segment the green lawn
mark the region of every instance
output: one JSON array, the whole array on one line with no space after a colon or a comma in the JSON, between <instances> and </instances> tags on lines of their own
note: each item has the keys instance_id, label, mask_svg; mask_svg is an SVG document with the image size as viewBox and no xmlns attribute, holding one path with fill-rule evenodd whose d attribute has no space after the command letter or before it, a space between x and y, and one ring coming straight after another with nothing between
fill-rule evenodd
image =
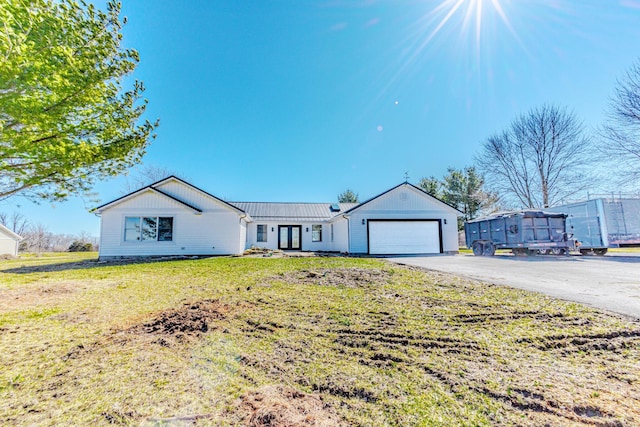
<instances>
[{"instance_id":1,"label":"green lawn","mask_svg":"<svg viewBox=\"0 0 640 427\"><path fill-rule=\"evenodd\" d=\"M626 248L609 248L608 253L618 254L622 255L626 253L632 254L636 253L640 253L640 247L630 247ZM462 246L459 250L459 253L464 254L471 254L472 250ZM496 253L511 253L511 250L497 250ZM576 253L578 252L573 252Z\"/></svg>"},{"instance_id":2,"label":"green lawn","mask_svg":"<svg viewBox=\"0 0 640 427\"><path fill-rule=\"evenodd\" d=\"M609 247L608 252L613 253L639 253L640 251L640 247L628 247L626 248L610 248Z\"/></svg>"},{"instance_id":3,"label":"green lawn","mask_svg":"<svg viewBox=\"0 0 640 427\"><path fill-rule=\"evenodd\" d=\"M0 425L285 425L439 426L640 425L640 323L575 304L525 292L361 258L217 258L124 264L97 263L93 253L0 260Z\"/></svg>"}]
</instances>

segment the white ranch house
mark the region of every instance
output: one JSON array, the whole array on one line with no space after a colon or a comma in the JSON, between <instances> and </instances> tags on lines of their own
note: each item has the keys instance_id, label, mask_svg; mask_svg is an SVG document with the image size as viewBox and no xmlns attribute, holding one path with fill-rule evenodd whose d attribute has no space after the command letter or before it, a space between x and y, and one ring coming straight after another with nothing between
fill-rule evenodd
<instances>
[{"instance_id":1,"label":"white ranch house","mask_svg":"<svg viewBox=\"0 0 640 427\"><path fill-rule=\"evenodd\" d=\"M8 228L1 224L0 225L0 255L6 255L17 256L20 242L23 238Z\"/></svg>"},{"instance_id":2,"label":"white ranch house","mask_svg":"<svg viewBox=\"0 0 640 427\"><path fill-rule=\"evenodd\" d=\"M250 247L299 251L321 251L376 255L454 253L458 251L457 219L461 212L411 184L405 182L361 203L305 203L231 202L223 200L174 176L171 176L155 183L98 207L93 211L101 216L100 259L141 256L204 255L224 255L241 254Z\"/></svg>"}]
</instances>

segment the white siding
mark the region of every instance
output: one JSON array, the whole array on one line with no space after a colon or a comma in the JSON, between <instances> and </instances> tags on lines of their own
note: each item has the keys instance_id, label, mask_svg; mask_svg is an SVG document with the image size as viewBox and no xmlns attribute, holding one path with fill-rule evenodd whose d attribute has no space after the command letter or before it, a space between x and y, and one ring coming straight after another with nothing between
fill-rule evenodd
<instances>
[{"instance_id":1,"label":"white siding","mask_svg":"<svg viewBox=\"0 0 640 427\"><path fill-rule=\"evenodd\" d=\"M240 221L240 232L237 251L234 253L239 254L240 254L244 252L246 246L247 234L247 230L248 226L247 222L243 219L241 220Z\"/></svg>"},{"instance_id":2,"label":"white siding","mask_svg":"<svg viewBox=\"0 0 640 427\"><path fill-rule=\"evenodd\" d=\"M244 247L244 229L240 215L225 205L210 198L208 202L204 200L195 200L201 193L190 190L180 194L172 194L173 196L184 200L181 196L188 196L192 198L184 201L203 210L202 214L198 214L180 203L150 191L115 205L103 211L101 217L101 234L100 257L180 255L216 255L241 253ZM124 242L124 224L126 216L173 216L173 242ZM163 186L162 191L169 193L168 189Z\"/></svg>"},{"instance_id":3,"label":"white siding","mask_svg":"<svg viewBox=\"0 0 640 427\"><path fill-rule=\"evenodd\" d=\"M332 246L332 250L338 252L348 252L349 248L349 222L346 218L341 218L329 225L329 234L331 231L331 224L334 228L334 238Z\"/></svg>"},{"instance_id":4,"label":"white siding","mask_svg":"<svg viewBox=\"0 0 640 427\"><path fill-rule=\"evenodd\" d=\"M14 233L9 229L0 224L0 255L8 255L17 256L18 252L18 246L21 238Z\"/></svg>"},{"instance_id":5,"label":"white siding","mask_svg":"<svg viewBox=\"0 0 640 427\"><path fill-rule=\"evenodd\" d=\"M0 230L0 255L7 255L17 256L18 242L11 237L5 236Z\"/></svg>"},{"instance_id":6,"label":"white siding","mask_svg":"<svg viewBox=\"0 0 640 427\"><path fill-rule=\"evenodd\" d=\"M443 252L458 252L457 223L457 215L454 209L409 186L400 186L357 209L350 216L349 235L350 239L349 252L354 253L367 253L368 248L367 219L420 219L441 220L443 240Z\"/></svg>"},{"instance_id":7,"label":"white siding","mask_svg":"<svg viewBox=\"0 0 640 427\"><path fill-rule=\"evenodd\" d=\"M302 235L301 250L306 251L335 251L334 245L331 241L331 224L322 221L308 222L297 222L293 221L279 222L255 220L247 225L246 244L247 249L253 246L261 248L265 248L274 250L278 249L278 225L285 225L301 226ZM257 242L257 225L267 224L267 242ZM312 242L312 225L322 225L322 241L318 242ZM334 229L334 237L335 235L335 227Z\"/></svg>"},{"instance_id":8,"label":"white siding","mask_svg":"<svg viewBox=\"0 0 640 427\"><path fill-rule=\"evenodd\" d=\"M274 250L277 249L278 236L277 233L278 233L277 224L268 222L254 221L255 222L248 223L246 227L246 237L245 250L253 247L265 248ZM257 226L258 224L262 225L267 224L267 237L266 242L257 242ZM275 229L272 232L272 226Z\"/></svg>"}]
</instances>

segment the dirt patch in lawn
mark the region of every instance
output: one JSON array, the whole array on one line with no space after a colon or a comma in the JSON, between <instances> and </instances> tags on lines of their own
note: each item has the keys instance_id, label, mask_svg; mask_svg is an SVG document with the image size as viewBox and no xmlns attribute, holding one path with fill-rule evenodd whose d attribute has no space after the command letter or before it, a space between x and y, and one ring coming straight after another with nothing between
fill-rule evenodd
<instances>
[{"instance_id":1,"label":"dirt patch in lawn","mask_svg":"<svg viewBox=\"0 0 640 427\"><path fill-rule=\"evenodd\" d=\"M468 408L487 406L491 415L486 419L494 425L570 425L621 426L634 425L640 416L637 405L640 400L637 354L640 348L640 323L615 320L607 314L576 312L561 304L502 304L503 288L438 273L425 275L426 283L410 288L396 287L391 294L386 284L395 281L394 273L385 269L340 268L326 270L318 268L283 273L269 278L273 282L327 286L366 287L369 298L362 302L372 309L354 316L347 311L332 314L296 315L296 322L278 321L278 301L264 302L263 308L275 312L263 317L253 316L242 330L255 339L269 337L269 350L243 355L240 361L247 372L255 372L276 383L283 380L318 394L331 403L347 422L357 425L362 421L355 413L373 412L382 405L393 405L405 398L403 385L415 381L424 394L439 392L465 401ZM318 354L338 357L342 366L360 365L353 372L338 372L320 360ZM527 299L526 294L515 293L507 296ZM323 375L315 375L319 365L323 367ZM398 425L408 420L399 417ZM600 325L609 325L604 332ZM471 409L459 409L462 414Z\"/></svg>"},{"instance_id":2,"label":"dirt patch in lawn","mask_svg":"<svg viewBox=\"0 0 640 427\"><path fill-rule=\"evenodd\" d=\"M229 306L221 303L217 300L202 300L195 302L187 303L176 309L170 309L156 313L151 318L123 329L115 330L105 336L100 340L89 344L83 343L71 348L67 354L63 356L63 360L75 359L111 344L116 343L121 346L126 343L141 343L148 342L160 345L164 347L172 347L187 343L192 339L197 338L207 332L218 328L218 323L226 318L230 310Z\"/></svg>"},{"instance_id":3,"label":"dirt patch in lawn","mask_svg":"<svg viewBox=\"0 0 640 427\"><path fill-rule=\"evenodd\" d=\"M254 391L248 392L241 397L236 414L241 416L243 425L251 427L283 427L306 426L329 427L346 425L334 411L331 406L323 401L320 396L304 393L289 387L277 386L266 386Z\"/></svg>"},{"instance_id":4,"label":"dirt patch in lawn","mask_svg":"<svg viewBox=\"0 0 640 427\"><path fill-rule=\"evenodd\" d=\"M0 312L22 310L32 308L38 306L50 306L55 305L66 299L72 294L85 290L88 286L87 282L78 283L74 282L69 282L65 283L60 283L34 286L27 286L14 289L0 289Z\"/></svg>"},{"instance_id":5,"label":"dirt patch in lawn","mask_svg":"<svg viewBox=\"0 0 640 427\"><path fill-rule=\"evenodd\" d=\"M150 319L142 323L129 328L127 332L138 334L146 334L164 337L173 337L180 340L190 337L198 336L210 330L217 328L214 322L224 319L229 311L229 306L216 300L202 300L197 302L185 303L181 308L166 310L156 314Z\"/></svg>"},{"instance_id":6,"label":"dirt patch in lawn","mask_svg":"<svg viewBox=\"0 0 640 427\"><path fill-rule=\"evenodd\" d=\"M367 286L373 284L379 284L387 281L391 278L392 274L386 270L376 269L352 268L340 268L338 269L316 270L306 270L284 273L270 279L272 280L283 281L289 284L314 284L326 286L335 286L358 287Z\"/></svg>"}]
</instances>

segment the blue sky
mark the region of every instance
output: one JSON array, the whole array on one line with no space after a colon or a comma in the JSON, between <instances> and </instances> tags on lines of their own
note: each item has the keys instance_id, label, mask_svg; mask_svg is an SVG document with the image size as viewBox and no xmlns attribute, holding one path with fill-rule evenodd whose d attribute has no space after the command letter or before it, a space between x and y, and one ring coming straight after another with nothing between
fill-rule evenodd
<instances>
[{"instance_id":1,"label":"blue sky","mask_svg":"<svg viewBox=\"0 0 640 427\"><path fill-rule=\"evenodd\" d=\"M407 171L412 183L425 176L443 177L448 167L460 168L471 165L483 139L504 128L519 114L547 102L569 107L589 130L601 123L616 81L640 55L640 0L333 0L305 1L297 0L193 1L123 0L123 14L129 19L123 30L125 46L139 50L141 61L133 76L145 82L149 119L161 118L161 125L143 163L167 168L209 192L230 201L335 201L339 193L350 187L364 200L402 182ZM76 197L53 206L14 198L0 204L0 211L18 210L34 223L46 224L55 233L99 232L99 219L86 211L94 205ZM118 178L94 187L103 203L122 195L125 180Z\"/></svg>"}]
</instances>

